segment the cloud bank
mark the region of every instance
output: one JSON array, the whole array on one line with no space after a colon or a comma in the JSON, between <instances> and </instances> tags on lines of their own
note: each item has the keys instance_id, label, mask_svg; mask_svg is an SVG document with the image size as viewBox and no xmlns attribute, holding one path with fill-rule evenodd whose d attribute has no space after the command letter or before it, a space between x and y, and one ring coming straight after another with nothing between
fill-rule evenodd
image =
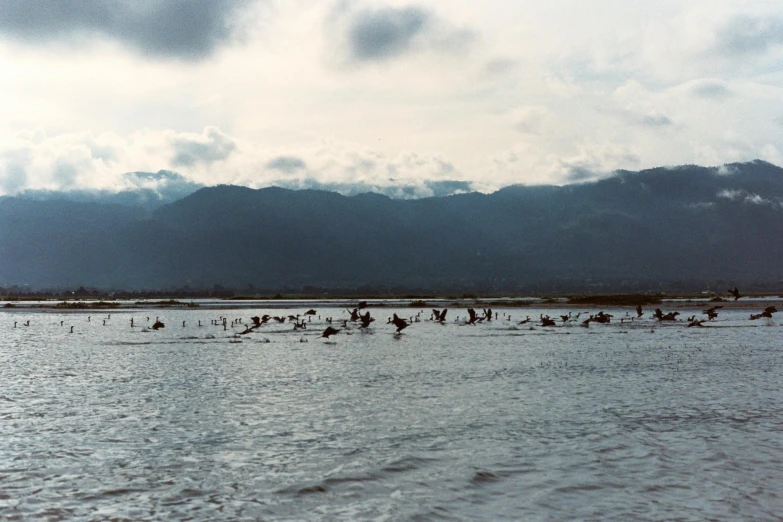
<instances>
[{"instance_id":1,"label":"cloud bank","mask_svg":"<svg viewBox=\"0 0 783 522\"><path fill-rule=\"evenodd\" d=\"M53 0L0 0L0 34L30 43L57 42L84 43L96 37L118 41L147 56L191 60L199 60L209 56L219 47L234 42L240 35L240 13L250 3L246 0L82 0L76 2Z\"/></svg>"}]
</instances>

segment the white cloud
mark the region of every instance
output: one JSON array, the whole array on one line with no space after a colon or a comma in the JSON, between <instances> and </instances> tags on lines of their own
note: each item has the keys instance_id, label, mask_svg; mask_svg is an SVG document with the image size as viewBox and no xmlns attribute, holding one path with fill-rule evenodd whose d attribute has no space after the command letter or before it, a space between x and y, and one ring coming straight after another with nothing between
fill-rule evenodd
<instances>
[{"instance_id":1,"label":"white cloud","mask_svg":"<svg viewBox=\"0 0 783 522\"><path fill-rule=\"evenodd\" d=\"M434 0L304 0L274 4L274 16L260 16L268 2L256 3L258 25L246 28L242 39L234 31L195 58L168 60L142 53L136 40L100 36L80 45L45 45L0 31L0 97L4 100L0 131L0 192L11 193L26 188L121 187L123 172L173 169L199 183L237 183L258 186L275 182L390 187L397 183L432 191L425 181L465 180L487 191L509 183L562 183L579 176L601 175L619 167L632 169L688 163L713 165L760 158L780 165L782 158L783 45L777 31L783 12L778 2L718 0L665 0L645 4L608 0L600 4L570 0L552 3L493 0L481 3ZM222 2L202 33L189 36L209 39L211 25L232 7Z\"/></svg>"}]
</instances>

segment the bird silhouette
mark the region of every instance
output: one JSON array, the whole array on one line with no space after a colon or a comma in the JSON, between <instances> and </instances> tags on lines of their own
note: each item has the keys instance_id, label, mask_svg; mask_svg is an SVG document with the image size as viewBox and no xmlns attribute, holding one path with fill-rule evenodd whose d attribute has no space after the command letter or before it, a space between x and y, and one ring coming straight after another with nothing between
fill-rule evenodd
<instances>
[{"instance_id":1,"label":"bird silhouette","mask_svg":"<svg viewBox=\"0 0 783 522\"><path fill-rule=\"evenodd\" d=\"M436 322L440 322L442 324L444 323L448 309L443 309L445 310L440 311L436 309L433 309L432 320Z\"/></svg>"},{"instance_id":2,"label":"bird silhouette","mask_svg":"<svg viewBox=\"0 0 783 522\"><path fill-rule=\"evenodd\" d=\"M712 320L716 318L717 318L718 315L717 310L723 308L723 306L714 306L710 308L702 311L702 313L707 315L708 316L708 320Z\"/></svg>"},{"instance_id":3,"label":"bird silhouette","mask_svg":"<svg viewBox=\"0 0 783 522\"><path fill-rule=\"evenodd\" d=\"M738 290L739 289L735 286L733 290L730 289L726 291L729 293L733 296L735 301L736 301L741 297L743 297Z\"/></svg>"},{"instance_id":4,"label":"bird silhouette","mask_svg":"<svg viewBox=\"0 0 783 522\"><path fill-rule=\"evenodd\" d=\"M341 331L330 326L323 331L321 337L325 338L329 338L332 335L336 334L340 332Z\"/></svg>"},{"instance_id":5,"label":"bird silhouette","mask_svg":"<svg viewBox=\"0 0 783 522\"><path fill-rule=\"evenodd\" d=\"M369 327L370 323L375 321L375 319L370 316L370 312L368 310L364 315L360 315L360 319L361 323L360 328L365 328Z\"/></svg>"},{"instance_id":6,"label":"bird silhouette","mask_svg":"<svg viewBox=\"0 0 783 522\"><path fill-rule=\"evenodd\" d=\"M393 316L392 322L397 328L396 333L401 333L401 331L409 326L409 323L404 319L398 317L396 313L394 313Z\"/></svg>"}]
</instances>

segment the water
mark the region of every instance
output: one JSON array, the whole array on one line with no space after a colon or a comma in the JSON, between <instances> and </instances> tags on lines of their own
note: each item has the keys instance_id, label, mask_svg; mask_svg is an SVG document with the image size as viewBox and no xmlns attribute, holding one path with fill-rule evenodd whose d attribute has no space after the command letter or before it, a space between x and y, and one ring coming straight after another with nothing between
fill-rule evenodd
<instances>
[{"instance_id":1,"label":"water","mask_svg":"<svg viewBox=\"0 0 783 522\"><path fill-rule=\"evenodd\" d=\"M291 324L270 325L237 339L230 320L264 314L265 310L137 310L61 313L16 309L0 315L0 519L164 520L353 519L406 520L552 520L575 519L628 520L779 520L783 515L783 354L778 319L750 322L746 311L724 311L709 329L651 322L616 323L626 310L616 310L613 324L546 328L514 325L526 314L537 318L542 309L497 309L501 320L466 327L450 322L465 310L451 310L447 324L414 323L398 338L384 320L394 311L408 318L415 309L373 309L378 320L367 333L355 327L326 340L319 337L326 323L316 318L306 331L293 331ZM143 331L157 315L167 324L163 331ZM228 315L229 329L209 324L220 315ZM322 308L322 316L346 317L344 310Z\"/></svg>"}]
</instances>

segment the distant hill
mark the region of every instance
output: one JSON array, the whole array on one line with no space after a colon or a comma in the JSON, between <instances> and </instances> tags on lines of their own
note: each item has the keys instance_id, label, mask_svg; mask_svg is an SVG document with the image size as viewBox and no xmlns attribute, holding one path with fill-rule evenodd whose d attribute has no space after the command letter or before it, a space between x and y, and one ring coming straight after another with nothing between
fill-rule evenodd
<instances>
[{"instance_id":1,"label":"distant hill","mask_svg":"<svg viewBox=\"0 0 783 522\"><path fill-rule=\"evenodd\" d=\"M28 284L34 287L79 287L146 289L183 287L208 288L216 284L233 288L354 288L468 292L511 292L609 290L642 291L660 289L662 284L699 289L707 285L774 285L783 279L783 168L757 161L714 168L687 166L620 173L601 181L563 186L511 186L490 194L471 193L414 200L397 200L371 193L347 197L327 191L271 188L257 190L233 186L206 187L151 211L140 206L0 198L0 285Z\"/></svg>"}]
</instances>

